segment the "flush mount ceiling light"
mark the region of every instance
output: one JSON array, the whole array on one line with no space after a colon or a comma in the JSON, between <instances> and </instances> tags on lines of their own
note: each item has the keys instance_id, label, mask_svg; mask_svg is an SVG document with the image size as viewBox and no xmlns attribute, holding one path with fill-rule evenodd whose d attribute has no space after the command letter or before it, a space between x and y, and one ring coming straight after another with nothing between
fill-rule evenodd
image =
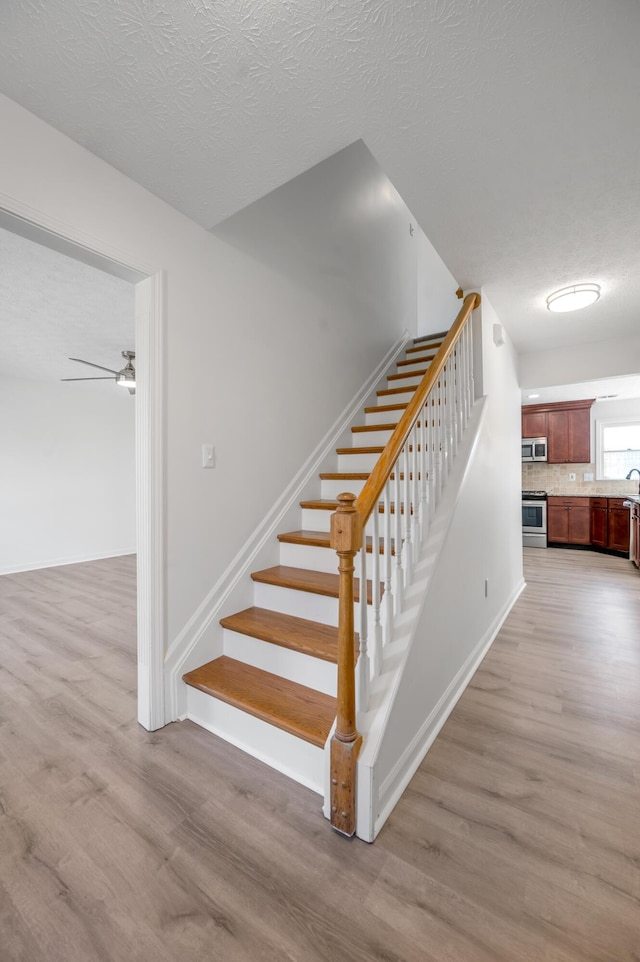
<instances>
[{"instance_id":1,"label":"flush mount ceiling light","mask_svg":"<svg viewBox=\"0 0 640 962\"><path fill-rule=\"evenodd\" d=\"M593 283L583 283L570 286L552 293L546 298L547 308L553 312L568 312L578 310L586 307L595 302L600 297L600 285Z\"/></svg>"}]
</instances>

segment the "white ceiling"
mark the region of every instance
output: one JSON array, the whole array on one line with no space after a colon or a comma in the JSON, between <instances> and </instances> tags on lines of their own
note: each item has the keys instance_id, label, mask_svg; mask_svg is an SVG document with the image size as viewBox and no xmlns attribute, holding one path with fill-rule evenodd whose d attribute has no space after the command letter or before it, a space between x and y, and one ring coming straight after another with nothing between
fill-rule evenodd
<instances>
[{"instance_id":1,"label":"white ceiling","mask_svg":"<svg viewBox=\"0 0 640 962\"><path fill-rule=\"evenodd\" d=\"M69 377L90 377L108 374L68 360L69 357L78 357L115 370L125 366L120 351L134 348L134 285L0 228L0 377L53 380ZM91 382L91 388L114 387L113 381ZM89 384L68 385L70 389L87 390Z\"/></svg>"},{"instance_id":2,"label":"white ceiling","mask_svg":"<svg viewBox=\"0 0 640 962\"><path fill-rule=\"evenodd\" d=\"M31 0L0 7L0 90L208 228L355 140L362 137L462 286L482 285L520 351L637 334L640 297L640 57L640 4L626 0L408 0L242 0L222 4L209 0L77 0ZM545 311L544 298L553 289L588 279L602 284L602 300L580 314L559 316Z\"/></svg>"},{"instance_id":3,"label":"white ceiling","mask_svg":"<svg viewBox=\"0 0 640 962\"><path fill-rule=\"evenodd\" d=\"M581 382L576 384L553 386L534 389L529 389L522 391L522 404L526 405L593 398L600 400L611 400L640 399L640 375L626 376Z\"/></svg>"}]
</instances>

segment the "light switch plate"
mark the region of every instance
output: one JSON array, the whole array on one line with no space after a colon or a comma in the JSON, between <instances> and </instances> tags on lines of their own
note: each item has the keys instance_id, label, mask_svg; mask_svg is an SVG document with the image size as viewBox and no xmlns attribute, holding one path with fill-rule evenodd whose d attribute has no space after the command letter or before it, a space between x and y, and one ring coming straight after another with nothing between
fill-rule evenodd
<instances>
[{"instance_id":1,"label":"light switch plate","mask_svg":"<svg viewBox=\"0 0 640 962\"><path fill-rule=\"evenodd\" d=\"M202 466L204 469L215 468L215 448L213 444L203 443L202 448Z\"/></svg>"},{"instance_id":2,"label":"light switch plate","mask_svg":"<svg viewBox=\"0 0 640 962\"><path fill-rule=\"evenodd\" d=\"M593 472L585 472L583 475L583 480L587 482L593 482L594 480L594 476Z\"/></svg>"}]
</instances>

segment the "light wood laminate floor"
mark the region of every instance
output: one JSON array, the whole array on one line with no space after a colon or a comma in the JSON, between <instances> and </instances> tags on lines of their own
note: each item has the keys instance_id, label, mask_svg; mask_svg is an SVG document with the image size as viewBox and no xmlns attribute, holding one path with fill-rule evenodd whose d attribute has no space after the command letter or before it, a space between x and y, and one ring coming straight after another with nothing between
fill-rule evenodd
<instances>
[{"instance_id":1,"label":"light wood laminate floor","mask_svg":"<svg viewBox=\"0 0 640 962\"><path fill-rule=\"evenodd\" d=\"M375 844L344 840L331 832L314 795L186 721L149 735L135 721L135 597L132 557L0 577L0 959L4 962L201 962L321 962L631 962L640 958L640 575L624 560L586 552L526 550L527 589Z\"/></svg>"}]
</instances>

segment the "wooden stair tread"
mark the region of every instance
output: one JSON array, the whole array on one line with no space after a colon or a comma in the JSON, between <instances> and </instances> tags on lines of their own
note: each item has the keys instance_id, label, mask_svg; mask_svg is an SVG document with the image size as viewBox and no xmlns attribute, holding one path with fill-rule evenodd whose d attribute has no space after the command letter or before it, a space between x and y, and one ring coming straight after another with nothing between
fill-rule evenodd
<instances>
[{"instance_id":1,"label":"wooden stair tread","mask_svg":"<svg viewBox=\"0 0 640 962\"><path fill-rule=\"evenodd\" d=\"M388 375L387 378L388 381L394 381L416 377L424 376L427 372L428 368L424 367L426 368L409 372L405 372L396 374Z\"/></svg>"},{"instance_id":2,"label":"wooden stair tread","mask_svg":"<svg viewBox=\"0 0 640 962\"><path fill-rule=\"evenodd\" d=\"M445 338L449 331L444 331L442 332L437 332L426 335L416 338L414 338L412 342L414 345L421 344L432 341L438 341L442 342Z\"/></svg>"},{"instance_id":3,"label":"wooden stair tread","mask_svg":"<svg viewBox=\"0 0 640 962\"><path fill-rule=\"evenodd\" d=\"M339 578L338 574L332 574L308 569L279 565L250 574L254 581L295 590L299 590L334 598L338 598L338 586ZM354 600L359 601L359 579L355 578L354 583ZM367 580L367 603L372 603L371 581ZM381 583L380 590L382 596L383 585Z\"/></svg>"},{"instance_id":4,"label":"wooden stair tread","mask_svg":"<svg viewBox=\"0 0 640 962\"><path fill-rule=\"evenodd\" d=\"M254 606L221 619L220 623L224 628L333 663L337 663L338 639L338 628L321 623ZM358 637L357 632L354 639L357 645Z\"/></svg>"},{"instance_id":5,"label":"wooden stair tread","mask_svg":"<svg viewBox=\"0 0 640 962\"><path fill-rule=\"evenodd\" d=\"M324 472L319 474L320 480L367 480L371 472Z\"/></svg>"},{"instance_id":6,"label":"wooden stair tread","mask_svg":"<svg viewBox=\"0 0 640 962\"><path fill-rule=\"evenodd\" d=\"M396 423L386 423L383 424L355 426L351 429L353 433L373 432L380 431L394 431L397 425Z\"/></svg>"},{"instance_id":7,"label":"wooden stair tread","mask_svg":"<svg viewBox=\"0 0 640 962\"><path fill-rule=\"evenodd\" d=\"M376 394L378 396L386 396L390 395L410 393L415 391L417 385L407 385L402 387L382 389L377 391Z\"/></svg>"},{"instance_id":8,"label":"wooden stair tread","mask_svg":"<svg viewBox=\"0 0 640 962\"><path fill-rule=\"evenodd\" d=\"M434 358L436 352L431 352L422 356L404 359L397 362L397 366L400 367L424 363L428 366Z\"/></svg>"},{"instance_id":9,"label":"wooden stair tread","mask_svg":"<svg viewBox=\"0 0 640 962\"><path fill-rule=\"evenodd\" d=\"M330 532L325 532L306 529L300 529L300 530L279 534L277 539L282 543L304 545L314 547L331 548L330 541ZM372 541L371 537L366 537L366 549L369 554L372 550ZM382 540L380 537L380 543L379 550L382 555L384 553ZM394 553L392 538L392 554ZM337 567L337 558L336 560L336 569Z\"/></svg>"},{"instance_id":10,"label":"wooden stair tread","mask_svg":"<svg viewBox=\"0 0 640 962\"><path fill-rule=\"evenodd\" d=\"M336 699L317 691L225 656L222 656L184 675L183 679L187 684L280 728L320 748L324 746L336 714Z\"/></svg>"},{"instance_id":11,"label":"wooden stair tread","mask_svg":"<svg viewBox=\"0 0 640 962\"><path fill-rule=\"evenodd\" d=\"M361 447L345 447L336 449L336 454L341 455L368 454L379 454L384 450L384 446L363 446Z\"/></svg>"},{"instance_id":12,"label":"wooden stair tread","mask_svg":"<svg viewBox=\"0 0 640 962\"><path fill-rule=\"evenodd\" d=\"M408 406L408 402L394 404L365 407L364 410L365 413L375 413L399 410L405 410Z\"/></svg>"}]
</instances>

